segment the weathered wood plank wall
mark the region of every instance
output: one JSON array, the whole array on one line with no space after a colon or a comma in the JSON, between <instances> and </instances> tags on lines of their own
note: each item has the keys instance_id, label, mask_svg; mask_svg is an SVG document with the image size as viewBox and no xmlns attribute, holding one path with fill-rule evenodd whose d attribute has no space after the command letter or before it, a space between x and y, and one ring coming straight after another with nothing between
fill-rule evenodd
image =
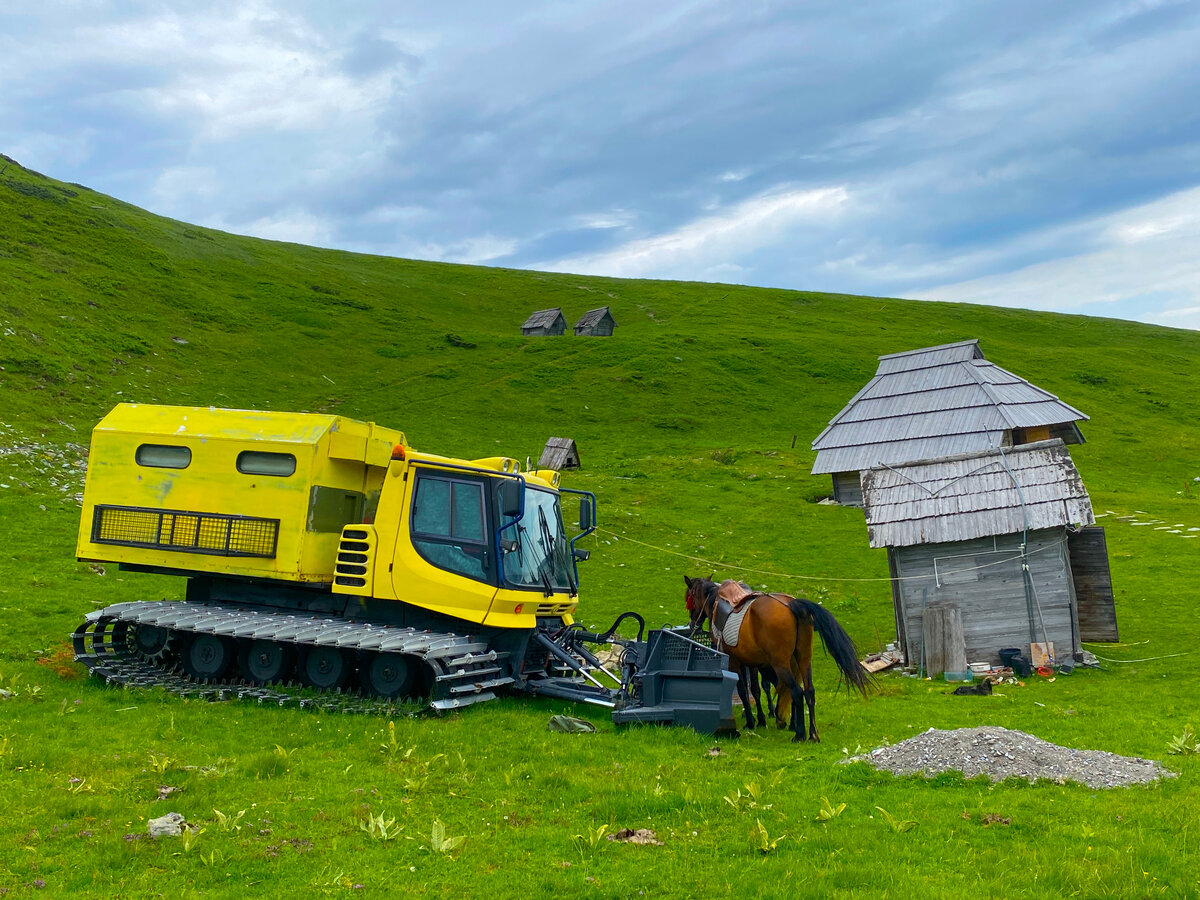
<instances>
[{"instance_id":1,"label":"weathered wood plank wall","mask_svg":"<svg viewBox=\"0 0 1200 900\"><path fill-rule=\"evenodd\" d=\"M834 473L833 478L833 497L839 503L846 506L863 507L864 503L859 471Z\"/></svg>"},{"instance_id":2,"label":"weathered wood plank wall","mask_svg":"<svg viewBox=\"0 0 1200 900\"><path fill-rule=\"evenodd\" d=\"M1105 533L1103 527L1088 527L1068 536L1070 559L1077 596L1080 639L1084 641L1117 642L1119 638Z\"/></svg>"},{"instance_id":3,"label":"weathered wood plank wall","mask_svg":"<svg viewBox=\"0 0 1200 900\"><path fill-rule=\"evenodd\" d=\"M923 611L931 606L955 606L960 612L968 662L987 661L998 665L1000 648L1021 647L1027 654L1030 641L1030 618L1019 553L1020 533L949 544L933 544L891 549L895 573L898 578L899 618L903 619L902 642L908 664L917 666L922 660ZM1070 565L1065 542L1065 529L1059 528L1030 532L1027 558L1034 588L1033 639L1053 641L1059 660L1078 650L1078 623L1074 607Z\"/></svg>"}]
</instances>

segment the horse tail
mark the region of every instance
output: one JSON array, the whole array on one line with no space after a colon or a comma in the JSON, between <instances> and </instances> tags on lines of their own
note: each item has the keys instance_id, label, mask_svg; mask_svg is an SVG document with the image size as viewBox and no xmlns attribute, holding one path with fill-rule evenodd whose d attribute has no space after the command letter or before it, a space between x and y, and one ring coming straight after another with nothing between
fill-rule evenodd
<instances>
[{"instance_id":1,"label":"horse tail","mask_svg":"<svg viewBox=\"0 0 1200 900\"><path fill-rule=\"evenodd\" d=\"M804 598L792 598L787 604L797 620L810 622L821 638L827 651L834 660L848 684L857 689L865 696L869 675L859 662L857 650L851 638L832 614L825 607Z\"/></svg>"}]
</instances>

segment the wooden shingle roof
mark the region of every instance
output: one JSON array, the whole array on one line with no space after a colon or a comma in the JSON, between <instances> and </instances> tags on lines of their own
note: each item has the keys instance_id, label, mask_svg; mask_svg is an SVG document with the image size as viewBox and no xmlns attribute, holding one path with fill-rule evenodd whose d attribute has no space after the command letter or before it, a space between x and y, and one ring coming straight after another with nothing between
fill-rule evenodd
<instances>
[{"instance_id":1,"label":"wooden shingle roof","mask_svg":"<svg viewBox=\"0 0 1200 900\"><path fill-rule=\"evenodd\" d=\"M553 326L558 319L562 317L562 312L561 308L557 307L551 309L536 311L532 313L522 326L523 329Z\"/></svg>"},{"instance_id":2,"label":"wooden shingle roof","mask_svg":"<svg viewBox=\"0 0 1200 900\"><path fill-rule=\"evenodd\" d=\"M581 462L575 440L568 438L550 437L539 459L538 464L538 469L553 469L557 471L570 468L581 468Z\"/></svg>"},{"instance_id":3,"label":"wooden shingle roof","mask_svg":"<svg viewBox=\"0 0 1200 900\"><path fill-rule=\"evenodd\" d=\"M1083 443L1076 422L1089 418L1052 394L986 360L976 339L879 357L877 373L812 443L817 453L813 474L866 470L882 464L894 465L925 459L996 449L1004 443L1006 430L1054 425L1065 426L1069 442Z\"/></svg>"},{"instance_id":4,"label":"wooden shingle roof","mask_svg":"<svg viewBox=\"0 0 1200 900\"><path fill-rule=\"evenodd\" d=\"M1053 439L1020 446L866 471L861 476L870 545L875 548L964 541L987 536L1017 533L1060 526L1095 524L1089 496L1062 440Z\"/></svg>"},{"instance_id":5,"label":"wooden shingle roof","mask_svg":"<svg viewBox=\"0 0 1200 900\"><path fill-rule=\"evenodd\" d=\"M576 330L583 328L593 327L602 321L607 314L611 319L610 308L606 306L588 311L573 325ZM615 320L612 324L616 325Z\"/></svg>"}]
</instances>

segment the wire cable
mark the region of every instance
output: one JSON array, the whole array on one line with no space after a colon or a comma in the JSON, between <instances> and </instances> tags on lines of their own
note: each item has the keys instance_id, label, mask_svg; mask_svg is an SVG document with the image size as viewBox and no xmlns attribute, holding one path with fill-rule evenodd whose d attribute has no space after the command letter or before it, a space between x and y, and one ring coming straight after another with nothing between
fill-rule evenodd
<instances>
[{"instance_id":1,"label":"wire cable","mask_svg":"<svg viewBox=\"0 0 1200 900\"><path fill-rule=\"evenodd\" d=\"M597 528L595 534L606 534L618 540L624 540L662 553L679 557L712 568L757 574L778 578L822 582L870 583L886 583L937 579L937 574L885 577L860 578L795 574L784 573L713 561L696 555L681 552L646 542L602 528ZM1013 562L1010 557L995 562L962 569L955 569L955 573L983 570ZM1058 548L1065 544L1065 540L1053 542L1042 547L1028 552L1026 557Z\"/></svg>"}]
</instances>

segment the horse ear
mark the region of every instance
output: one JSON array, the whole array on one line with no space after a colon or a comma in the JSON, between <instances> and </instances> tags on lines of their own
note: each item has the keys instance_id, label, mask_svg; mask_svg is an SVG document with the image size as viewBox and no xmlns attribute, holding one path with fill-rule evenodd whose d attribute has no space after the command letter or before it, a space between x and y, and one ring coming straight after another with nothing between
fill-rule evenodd
<instances>
[{"instance_id":1,"label":"horse ear","mask_svg":"<svg viewBox=\"0 0 1200 900\"><path fill-rule=\"evenodd\" d=\"M686 585L691 589L692 584L692 580L687 576L683 574L683 579Z\"/></svg>"},{"instance_id":2,"label":"horse ear","mask_svg":"<svg viewBox=\"0 0 1200 900\"><path fill-rule=\"evenodd\" d=\"M709 580L715 583L716 581L716 574L715 571Z\"/></svg>"}]
</instances>

